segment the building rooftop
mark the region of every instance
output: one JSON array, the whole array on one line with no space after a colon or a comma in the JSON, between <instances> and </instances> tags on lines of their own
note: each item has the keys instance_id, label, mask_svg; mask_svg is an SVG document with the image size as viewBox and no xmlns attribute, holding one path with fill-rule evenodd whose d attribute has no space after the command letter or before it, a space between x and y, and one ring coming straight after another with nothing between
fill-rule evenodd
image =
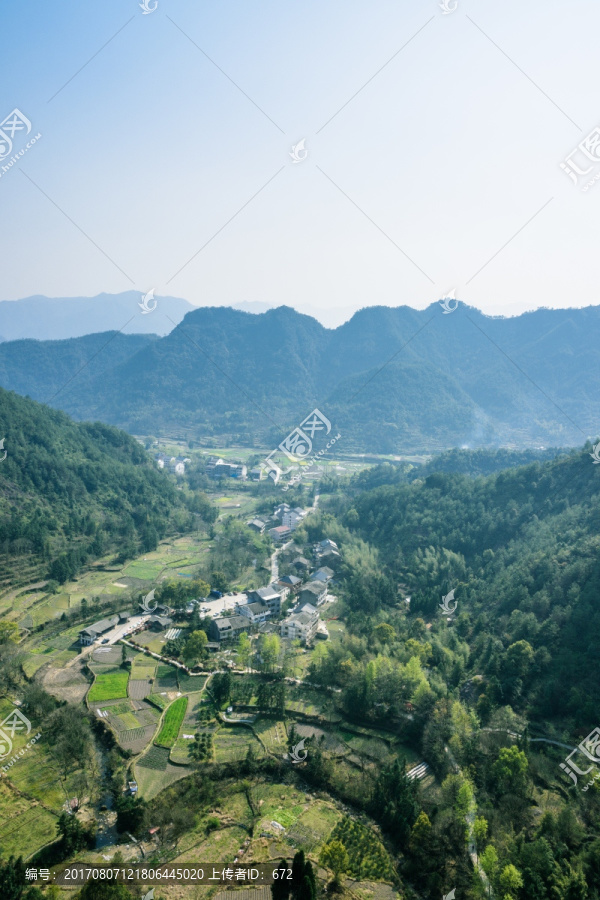
<instances>
[{"instance_id":1,"label":"building rooftop","mask_svg":"<svg viewBox=\"0 0 600 900\"><path fill-rule=\"evenodd\" d=\"M238 628L248 628L248 620L245 616L239 615L234 615L227 617L218 617L213 620L213 624L220 630L226 630Z\"/></svg>"},{"instance_id":2,"label":"building rooftop","mask_svg":"<svg viewBox=\"0 0 600 900\"><path fill-rule=\"evenodd\" d=\"M261 597L261 599L265 601L271 599L275 599L280 596L280 592L271 585L266 587L258 588L254 593Z\"/></svg>"},{"instance_id":3,"label":"building rooftop","mask_svg":"<svg viewBox=\"0 0 600 900\"><path fill-rule=\"evenodd\" d=\"M313 594L320 596L325 590L325 585L319 581L314 582L310 582L304 587L302 592L309 591Z\"/></svg>"},{"instance_id":4,"label":"building rooftop","mask_svg":"<svg viewBox=\"0 0 600 900\"><path fill-rule=\"evenodd\" d=\"M268 606L262 602L256 601L244 605L243 609L250 611L253 615L257 615L270 612Z\"/></svg>"}]
</instances>

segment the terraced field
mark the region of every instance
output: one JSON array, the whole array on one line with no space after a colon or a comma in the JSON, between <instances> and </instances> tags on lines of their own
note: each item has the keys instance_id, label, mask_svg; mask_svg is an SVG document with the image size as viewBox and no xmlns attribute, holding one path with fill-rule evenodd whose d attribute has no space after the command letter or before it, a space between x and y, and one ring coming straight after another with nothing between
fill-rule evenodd
<instances>
[{"instance_id":1,"label":"terraced field","mask_svg":"<svg viewBox=\"0 0 600 900\"><path fill-rule=\"evenodd\" d=\"M225 762L240 761L245 758L249 745L254 744L258 755L262 755L262 748L250 728L243 726L236 726L226 725L219 729L215 736L214 743L216 762Z\"/></svg>"},{"instance_id":2,"label":"terraced field","mask_svg":"<svg viewBox=\"0 0 600 900\"><path fill-rule=\"evenodd\" d=\"M164 716L161 729L155 741L158 746L172 748L176 741L187 710L188 700L188 696L182 696L173 702L168 708Z\"/></svg>"},{"instance_id":3,"label":"terraced field","mask_svg":"<svg viewBox=\"0 0 600 900\"><path fill-rule=\"evenodd\" d=\"M150 695L152 690L152 686L148 680L135 680L132 678L128 684L128 690L129 696L133 699L139 700L144 699Z\"/></svg>"},{"instance_id":4,"label":"terraced field","mask_svg":"<svg viewBox=\"0 0 600 900\"><path fill-rule=\"evenodd\" d=\"M166 770L169 759L169 749L164 747L153 745L137 764L140 767L162 771Z\"/></svg>"},{"instance_id":5,"label":"terraced field","mask_svg":"<svg viewBox=\"0 0 600 900\"><path fill-rule=\"evenodd\" d=\"M96 675L96 679L88 694L88 702L95 703L112 699L118 699L127 697L127 686L129 677L128 672L120 669L116 669L101 673Z\"/></svg>"}]
</instances>

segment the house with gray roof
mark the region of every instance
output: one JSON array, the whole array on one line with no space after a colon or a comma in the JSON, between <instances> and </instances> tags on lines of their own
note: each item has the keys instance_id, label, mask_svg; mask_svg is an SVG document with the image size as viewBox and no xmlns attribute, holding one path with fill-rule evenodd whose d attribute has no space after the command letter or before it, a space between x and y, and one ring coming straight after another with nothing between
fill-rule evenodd
<instances>
[{"instance_id":1,"label":"house with gray roof","mask_svg":"<svg viewBox=\"0 0 600 900\"><path fill-rule=\"evenodd\" d=\"M104 634L108 631L120 624L121 620L119 614L108 618L103 619L83 629L79 633L79 641L82 646L90 646Z\"/></svg>"},{"instance_id":2,"label":"house with gray roof","mask_svg":"<svg viewBox=\"0 0 600 900\"><path fill-rule=\"evenodd\" d=\"M320 581L325 584L329 583L335 574L333 570L329 567L325 566L318 569L311 577L310 581Z\"/></svg>"},{"instance_id":3,"label":"house with gray roof","mask_svg":"<svg viewBox=\"0 0 600 900\"><path fill-rule=\"evenodd\" d=\"M306 601L316 606L320 606L325 600L327 593L327 588L325 584L319 581L314 581L305 585L299 593L299 600L302 602Z\"/></svg>"},{"instance_id":4,"label":"house with gray roof","mask_svg":"<svg viewBox=\"0 0 600 900\"><path fill-rule=\"evenodd\" d=\"M281 590L276 586L272 584L266 587L259 588L248 593L248 599L250 603L263 603L269 608L270 612L273 616L279 615L281 610L282 596Z\"/></svg>"},{"instance_id":5,"label":"house with gray roof","mask_svg":"<svg viewBox=\"0 0 600 900\"><path fill-rule=\"evenodd\" d=\"M243 632L248 632L251 627L251 622L247 617L240 615L216 617L211 623L209 632L209 636L212 641L220 642L235 639Z\"/></svg>"}]
</instances>

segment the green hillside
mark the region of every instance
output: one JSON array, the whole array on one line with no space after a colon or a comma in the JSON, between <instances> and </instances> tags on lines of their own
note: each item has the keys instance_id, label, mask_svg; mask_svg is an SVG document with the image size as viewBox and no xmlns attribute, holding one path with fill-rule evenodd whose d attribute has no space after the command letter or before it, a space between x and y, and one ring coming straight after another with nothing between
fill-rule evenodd
<instances>
[{"instance_id":1,"label":"green hillside","mask_svg":"<svg viewBox=\"0 0 600 900\"><path fill-rule=\"evenodd\" d=\"M481 709L488 712L502 700L533 718L560 719L562 728L592 727L596 722L600 691L594 672L600 633L600 561L600 473L586 450L545 462L509 469L484 478L439 471L413 481L359 490L352 499L345 500L342 521L377 549L386 577L403 585L411 596L410 616L438 620L442 597L454 588L458 605L453 629L470 647L454 676L457 681L474 674L485 677ZM357 587L351 614L359 619L381 605L381 597L362 598ZM377 475L376 471L356 481L357 488Z\"/></svg>"},{"instance_id":2,"label":"green hillside","mask_svg":"<svg viewBox=\"0 0 600 900\"><path fill-rule=\"evenodd\" d=\"M114 550L124 557L155 548L159 538L175 525L186 528L189 517L174 486L166 475L158 471L137 441L113 427L98 423L75 424L67 415L0 389L0 437L4 438L6 457L0 464L0 572L2 579L19 583L21 568L28 578L48 575L61 583L76 572L84 562Z\"/></svg>"},{"instance_id":3,"label":"green hillside","mask_svg":"<svg viewBox=\"0 0 600 900\"><path fill-rule=\"evenodd\" d=\"M317 405L343 435L344 452L386 453L443 450L451 446L488 447L511 445L519 447L574 446L595 435L600 419L600 308L536 311L511 318L489 317L463 304L446 316L436 302L427 309L368 307L334 330L323 327L318 321L284 306L256 315L225 307L193 309L168 335L160 338L100 334L69 340L0 344L0 385L52 403L78 419L99 419L138 434L185 434L202 441L217 439L225 446L240 442L249 445L277 444ZM86 367L65 386L65 371L78 370L79 360Z\"/></svg>"}]
</instances>

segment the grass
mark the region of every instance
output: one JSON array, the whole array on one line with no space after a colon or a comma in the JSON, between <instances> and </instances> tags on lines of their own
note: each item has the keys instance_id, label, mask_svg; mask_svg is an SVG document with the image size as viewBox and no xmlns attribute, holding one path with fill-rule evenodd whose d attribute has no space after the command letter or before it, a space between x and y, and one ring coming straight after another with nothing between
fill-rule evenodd
<instances>
[{"instance_id":1,"label":"grass","mask_svg":"<svg viewBox=\"0 0 600 900\"><path fill-rule=\"evenodd\" d=\"M168 707L164 717L161 729L154 743L159 746L169 748L173 747L178 737L179 731L184 719L187 708L188 700L187 696L182 696L176 700Z\"/></svg>"},{"instance_id":2,"label":"grass","mask_svg":"<svg viewBox=\"0 0 600 900\"><path fill-rule=\"evenodd\" d=\"M282 756L287 750L288 743L286 730L284 722L264 717L259 717L254 723L253 728L268 750Z\"/></svg>"},{"instance_id":3,"label":"grass","mask_svg":"<svg viewBox=\"0 0 600 900\"><path fill-rule=\"evenodd\" d=\"M142 559L130 563L123 572L123 575L149 581L154 581L161 572L165 564L161 561L145 561Z\"/></svg>"},{"instance_id":4,"label":"grass","mask_svg":"<svg viewBox=\"0 0 600 900\"><path fill-rule=\"evenodd\" d=\"M48 843L55 839L57 832L56 824L58 819L51 813L39 806L32 806L12 819L3 818L0 828L0 841L2 856L6 858L13 854L27 858Z\"/></svg>"},{"instance_id":5,"label":"grass","mask_svg":"<svg viewBox=\"0 0 600 900\"><path fill-rule=\"evenodd\" d=\"M114 699L127 698L127 687L129 675L126 671L117 669L97 675L94 684L92 685L88 694L88 702L99 702Z\"/></svg>"}]
</instances>

